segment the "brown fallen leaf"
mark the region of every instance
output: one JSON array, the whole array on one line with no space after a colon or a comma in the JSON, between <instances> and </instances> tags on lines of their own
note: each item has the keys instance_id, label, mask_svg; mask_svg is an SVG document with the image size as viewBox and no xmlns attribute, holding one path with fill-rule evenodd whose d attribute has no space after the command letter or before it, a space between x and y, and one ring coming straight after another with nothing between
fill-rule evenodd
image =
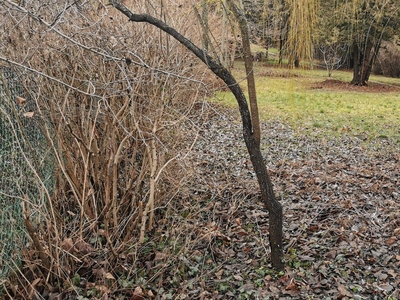
<instances>
[{"instance_id":1,"label":"brown fallen leaf","mask_svg":"<svg viewBox=\"0 0 400 300\"><path fill-rule=\"evenodd\" d=\"M156 252L155 256L154 261L159 261L164 260L167 256L167 255L161 252Z\"/></svg>"},{"instance_id":2,"label":"brown fallen leaf","mask_svg":"<svg viewBox=\"0 0 400 300\"><path fill-rule=\"evenodd\" d=\"M154 296L153 292L150 290L149 289L147 293L148 297L153 298Z\"/></svg>"},{"instance_id":3,"label":"brown fallen leaf","mask_svg":"<svg viewBox=\"0 0 400 300\"><path fill-rule=\"evenodd\" d=\"M104 274L104 279L115 280L115 277L110 273L108 272Z\"/></svg>"},{"instance_id":4,"label":"brown fallen leaf","mask_svg":"<svg viewBox=\"0 0 400 300\"><path fill-rule=\"evenodd\" d=\"M132 297L131 296L130 300L141 300L145 299L145 294L143 292L142 288L138 286L138 288L137 286L133 292Z\"/></svg>"},{"instance_id":5,"label":"brown fallen leaf","mask_svg":"<svg viewBox=\"0 0 400 300\"><path fill-rule=\"evenodd\" d=\"M27 112L23 113L23 116L28 118L32 118L33 117L35 113L33 112Z\"/></svg>"},{"instance_id":6,"label":"brown fallen leaf","mask_svg":"<svg viewBox=\"0 0 400 300\"><path fill-rule=\"evenodd\" d=\"M233 275L234 279L235 279L239 281L243 281L243 277L239 275Z\"/></svg>"},{"instance_id":7,"label":"brown fallen leaf","mask_svg":"<svg viewBox=\"0 0 400 300\"><path fill-rule=\"evenodd\" d=\"M86 242L82 240L82 241L77 242L75 246L76 252L85 255L96 251L96 249L91 246L91 245Z\"/></svg>"},{"instance_id":8,"label":"brown fallen leaf","mask_svg":"<svg viewBox=\"0 0 400 300\"><path fill-rule=\"evenodd\" d=\"M299 293L300 295L300 290L296 289L286 289L281 292L284 294L285 294L289 295L293 297L298 295Z\"/></svg>"},{"instance_id":9,"label":"brown fallen leaf","mask_svg":"<svg viewBox=\"0 0 400 300\"><path fill-rule=\"evenodd\" d=\"M215 274L216 277L219 281L221 279L224 272L224 270L222 269L216 273Z\"/></svg>"},{"instance_id":10,"label":"brown fallen leaf","mask_svg":"<svg viewBox=\"0 0 400 300\"><path fill-rule=\"evenodd\" d=\"M239 236L247 236L248 234L243 228L239 227L238 226L237 230L234 230L236 235Z\"/></svg>"},{"instance_id":11,"label":"brown fallen leaf","mask_svg":"<svg viewBox=\"0 0 400 300\"><path fill-rule=\"evenodd\" d=\"M391 237L385 241L385 243L386 245L390 245L394 244L397 240L396 236L393 236Z\"/></svg>"},{"instance_id":12,"label":"brown fallen leaf","mask_svg":"<svg viewBox=\"0 0 400 300\"><path fill-rule=\"evenodd\" d=\"M264 282L272 281L270 280L272 280L272 276L271 275L267 275L266 277L265 275Z\"/></svg>"},{"instance_id":13,"label":"brown fallen leaf","mask_svg":"<svg viewBox=\"0 0 400 300\"><path fill-rule=\"evenodd\" d=\"M95 285L94 287L97 291L102 292L100 293L104 296L100 299L105 299L108 294L112 292L111 291L107 286L103 285Z\"/></svg>"},{"instance_id":14,"label":"brown fallen leaf","mask_svg":"<svg viewBox=\"0 0 400 300\"><path fill-rule=\"evenodd\" d=\"M280 290L276 287L274 286L270 286L269 288L271 292L275 294L279 294L280 292Z\"/></svg>"},{"instance_id":15,"label":"brown fallen leaf","mask_svg":"<svg viewBox=\"0 0 400 300\"><path fill-rule=\"evenodd\" d=\"M40 284L41 280L42 279L38 278L36 279L32 282L30 287L31 291L29 293L29 298L33 299L34 294L36 290L35 287L39 282Z\"/></svg>"},{"instance_id":16,"label":"brown fallen leaf","mask_svg":"<svg viewBox=\"0 0 400 300\"><path fill-rule=\"evenodd\" d=\"M345 286L339 283L338 284L338 290L339 294L338 298L341 299L347 296L347 297L351 297L353 296L352 293L349 292L345 287Z\"/></svg>"},{"instance_id":17,"label":"brown fallen leaf","mask_svg":"<svg viewBox=\"0 0 400 300\"><path fill-rule=\"evenodd\" d=\"M333 249L332 250L326 253L326 257L332 259L336 257L337 255L337 250Z\"/></svg>"},{"instance_id":18,"label":"brown fallen leaf","mask_svg":"<svg viewBox=\"0 0 400 300\"><path fill-rule=\"evenodd\" d=\"M92 272L95 277L97 278L101 278L103 279L106 272L104 269L105 268L94 268Z\"/></svg>"},{"instance_id":19,"label":"brown fallen leaf","mask_svg":"<svg viewBox=\"0 0 400 300\"><path fill-rule=\"evenodd\" d=\"M69 252L72 250L72 251L76 251L72 248L74 248L74 244L72 239L71 238L68 238L64 239L61 243L61 248L66 251Z\"/></svg>"},{"instance_id":20,"label":"brown fallen leaf","mask_svg":"<svg viewBox=\"0 0 400 300\"><path fill-rule=\"evenodd\" d=\"M16 98L17 105L21 107L22 106L26 103L26 99L22 97L18 96Z\"/></svg>"},{"instance_id":21,"label":"brown fallen leaf","mask_svg":"<svg viewBox=\"0 0 400 300\"><path fill-rule=\"evenodd\" d=\"M308 230L312 232L315 232L319 230L319 226L317 225L313 225L309 226Z\"/></svg>"},{"instance_id":22,"label":"brown fallen leaf","mask_svg":"<svg viewBox=\"0 0 400 300\"><path fill-rule=\"evenodd\" d=\"M252 250L252 248L248 247L244 247L243 250L245 253L250 253Z\"/></svg>"},{"instance_id":23,"label":"brown fallen leaf","mask_svg":"<svg viewBox=\"0 0 400 300\"><path fill-rule=\"evenodd\" d=\"M393 286L387 283L385 283L380 285L377 287L381 290L385 290L383 291L390 292L392 289L393 291Z\"/></svg>"},{"instance_id":24,"label":"brown fallen leaf","mask_svg":"<svg viewBox=\"0 0 400 300\"><path fill-rule=\"evenodd\" d=\"M49 300L62 300L62 294L56 293L50 293L48 299Z\"/></svg>"},{"instance_id":25,"label":"brown fallen leaf","mask_svg":"<svg viewBox=\"0 0 400 300\"><path fill-rule=\"evenodd\" d=\"M292 290L298 291L298 286L295 280L292 281L288 284L286 285L285 290L290 291L294 291Z\"/></svg>"},{"instance_id":26,"label":"brown fallen leaf","mask_svg":"<svg viewBox=\"0 0 400 300\"><path fill-rule=\"evenodd\" d=\"M386 272L394 278L399 275L395 272L395 271L391 269L392 270L389 270Z\"/></svg>"}]
</instances>

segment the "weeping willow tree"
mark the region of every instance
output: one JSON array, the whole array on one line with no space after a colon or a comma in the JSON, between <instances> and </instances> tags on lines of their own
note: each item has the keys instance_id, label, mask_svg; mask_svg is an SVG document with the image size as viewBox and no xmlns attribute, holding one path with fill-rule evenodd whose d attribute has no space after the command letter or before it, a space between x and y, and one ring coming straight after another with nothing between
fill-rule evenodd
<instances>
[{"instance_id":1,"label":"weeping willow tree","mask_svg":"<svg viewBox=\"0 0 400 300\"><path fill-rule=\"evenodd\" d=\"M289 16L286 46L289 66L299 67L300 63L300 59L305 59L311 61L312 58L313 33L317 19L317 10L318 4L317 0L286 0L289 7Z\"/></svg>"}]
</instances>

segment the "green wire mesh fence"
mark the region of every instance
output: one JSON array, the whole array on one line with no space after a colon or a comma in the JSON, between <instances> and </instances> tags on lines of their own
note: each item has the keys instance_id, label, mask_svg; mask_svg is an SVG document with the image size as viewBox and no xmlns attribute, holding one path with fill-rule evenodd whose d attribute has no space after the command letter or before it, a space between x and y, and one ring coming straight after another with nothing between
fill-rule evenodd
<instances>
[{"instance_id":1,"label":"green wire mesh fence","mask_svg":"<svg viewBox=\"0 0 400 300\"><path fill-rule=\"evenodd\" d=\"M50 190L54 184L53 167L50 150L46 146L46 139L40 129L44 119L35 113L37 109L35 100L30 100L24 84L24 75L8 67L0 67L0 289L10 272L19 266L21 254L28 241L23 218L22 205L29 206L29 218L35 222L40 221L41 210L46 206L46 196L45 189Z\"/></svg>"}]
</instances>

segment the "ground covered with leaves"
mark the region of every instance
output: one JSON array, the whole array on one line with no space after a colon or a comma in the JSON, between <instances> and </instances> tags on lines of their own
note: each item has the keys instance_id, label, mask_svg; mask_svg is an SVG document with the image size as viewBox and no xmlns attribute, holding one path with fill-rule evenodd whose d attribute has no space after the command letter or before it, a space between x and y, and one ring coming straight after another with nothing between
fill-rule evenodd
<instances>
[{"instance_id":1,"label":"ground covered with leaves","mask_svg":"<svg viewBox=\"0 0 400 300\"><path fill-rule=\"evenodd\" d=\"M191 120L197 124L198 132L191 133L196 140L182 164L187 174L172 201L157 210L157 225L143 245L132 245L112 262L105 260L105 253L111 251L106 244L99 250L87 244L75 245L73 254L81 263L71 275L72 286L66 288L42 287L40 299L265 299L400 299L400 146L387 140L367 141L343 133L341 137L324 137L323 133L302 134L280 122L262 122L262 145L264 157L273 181L276 193L284 207L285 272L277 274L271 269L268 239L268 214L259 199L258 187L242 138L240 121L236 111L205 104L198 106L197 119ZM37 280L32 286L40 286Z\"/></svg>"},{"instance_id":2,"label":"ground covered with leaves","mask_svg":"<svg viewBox=\"0 0 400 300\"><path fill-rule=\"evenodd\" d=\"M166 214L163 221L174 228L156 233L152 248L140 249L142 263L138 264L136 281L131 283L136 289L134 295L146 298L173 299L400 299L400 163L399 146L387 140L372 141L366 142L347 135L336 138L311 137L278 122L262 124L263 151L277 194L284 206L285 272L278 274L271 269L268 239L268 214L260 201L254 174L242 140L240 123L235 112L208 107L209 113L198 120L200 130L198 139L187 162L187 168L192 170L192 177L188 179L187 189L182 194L182 201Z\"/></svg>"},{"instance_id":3,"label":"ground covered with leaves","mask_svg":"<svg viewBox=\"0 0 400 300\"><path fill-rule=\"evenodd\" d=\"M200 194L203 186L212 185L214 193L205 197L202 214L191 219L196 224L199 247L188 257L191 276L187 283L179 282L182 298L220 299L400 299L400 294L400 163L399 146L387 140L371 141L366 142L346 134L338 138L323 138L322 134L314 138L298 133L281 123L262 123L263 152L278 195L284 207L285 258L286 270L284 274L273 274L269 264L268 227L268 215L260 202L254 176L242 142L240 124L234 115L216 110L205 123L206 129L197 145L197 170L205 182L196 181L195 185L200 187L191 194Z\"/></svg>"}]
</instances>

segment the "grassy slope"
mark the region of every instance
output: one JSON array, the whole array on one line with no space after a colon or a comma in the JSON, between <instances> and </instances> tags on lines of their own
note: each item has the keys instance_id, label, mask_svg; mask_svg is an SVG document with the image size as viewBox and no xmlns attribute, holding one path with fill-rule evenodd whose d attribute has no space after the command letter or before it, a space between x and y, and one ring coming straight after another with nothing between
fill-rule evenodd
<instances>
[{"instance_id":1,"label":"grassy slope","mask_svg":"<svg viewBox=\"0 0 400 300\"><path fill-rule=\"evenodd\" d=\"M262 120L279 120L289 124L298 131L312 135L322 135L333 136L346 133L370 140L378 138L389 138L400 143L400 96L398 92L390 92L380 93L343 90L311 89L314 84L328 79L326 70L290 70L265 67L260 64L255 64L255 71L260 113ZM236 102L230 92L221 92L216 95L215 100L229 106L235 106ZM370 81L394 85L400 85L400 79L372 76ZM352 73L343 71L335 71L330 79L350 82ZM233 72L245 89L245 83L242 63L237 63Z\"/></svg>"}]
</instances>

